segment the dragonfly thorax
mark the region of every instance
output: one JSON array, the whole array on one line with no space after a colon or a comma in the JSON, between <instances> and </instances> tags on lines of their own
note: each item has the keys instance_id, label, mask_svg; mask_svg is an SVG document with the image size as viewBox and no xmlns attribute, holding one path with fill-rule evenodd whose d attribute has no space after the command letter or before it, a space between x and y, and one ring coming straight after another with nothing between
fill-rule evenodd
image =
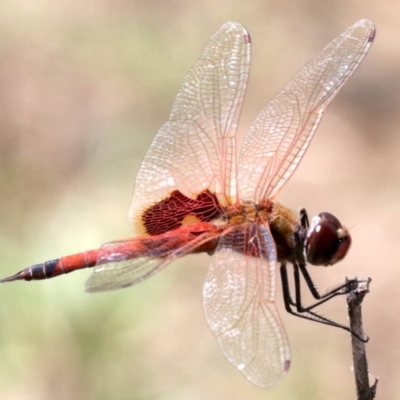
<instances>
[{"instance_id":1,"label":"dragonfly thorax","mask_svg":"<svg viewBox=\"0 0 400 400\"><path fill-rule=\"evenodd\" d=\"M225 217L229 224L240 224L248 222L250 223L253 222L262 221L266 222L270 219L273 208L274 203L270 200L262 202L264 203L257 204L251 201L243 201L242 203L225 208Z\"/></svg>"}]
</instances>

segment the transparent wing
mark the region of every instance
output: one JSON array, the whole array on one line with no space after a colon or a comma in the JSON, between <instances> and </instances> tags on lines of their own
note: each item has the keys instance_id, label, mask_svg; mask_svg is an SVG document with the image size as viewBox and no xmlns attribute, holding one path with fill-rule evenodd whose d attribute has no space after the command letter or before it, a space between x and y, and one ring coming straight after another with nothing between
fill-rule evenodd
<instances>
[{"instance_id":1,"label":"transparent wing","mask_svg":"<svg viewBox=\"0 0 400 400\"><path fill-rule=\"evenodd\" d=\"M238 23L228 22L221 27L208 43L200 58L186 76L179 90L168 121L163 125L155 137L142 163L137 176L134 193L129 212L129 220L135 232L142 232L141 215L148 206L154 204L167 197L173 190L177 189L186 196L193 199L204 190L209 188L211 192L234 197L236 190L236 164L235 135L248 79L250 59L250 37L245 28Z\"/></svg>"},{"instance_id":2,"label":"transparent wing","mask_svg":"<svg viewBox=\"0 0 400 400\"><path fill-rule=\"evenodd\" d=\"M163 259L146 257L143 257L138 259L114 262L110 262L106 264L96 266L92 274L86 282L86 291L91 292L108 291L128 287L141 282L157 273L172 261L168 258Z\"/></svg>"},{"instance_id":3,"label":"transparent wing","mask_svg":"<svg viewBox=\"0 0 400 400\"><path fill-rule=\"evenodd\" d=\"M294 76L284 88L260 113L245 136L240 158L238 179L239 185L239 194L242 199L258 202L260 199L274 197L279 190L290 177L302 158L322 117L324 110L358 67L369 49L375 36L375 29L373 23L367 20L360 20L325 47L321 53L302 68Z\"/></svg>"},{"instance_id":4,"label":"transparent wing","mask_svg":"<svg viewBox=\"0 0 400 400\"><path fill-rule=\"evenodd\" d=\"M274 242L267 226L256 224L247 224L230 228L221 238L206 278L204 289L204 304L206 319L219 344L222 351L228 360L240 370L252 383L264 387L272 386L288 371L290 363L290 350L286 334L275 305L275 284L276 252Z\"/></svg>"},{"instance_id":5,"label":"transparent wing","mask_svg":"<svg viewBox=\"0 0 400 400\"><path fill-rule=\"evenodd\" d=\"M200 249L204 245L214 239L217 240L220 233L217 231L208 231L200 234L181 233L161 235L154 237L140 237L119 241L104 244L98 251L97 263L92 274L86 282L86 292L92 292L112 290L127 287L141 282L157 273L170 263L176 259Z\"/></svg>"}]
</instances>

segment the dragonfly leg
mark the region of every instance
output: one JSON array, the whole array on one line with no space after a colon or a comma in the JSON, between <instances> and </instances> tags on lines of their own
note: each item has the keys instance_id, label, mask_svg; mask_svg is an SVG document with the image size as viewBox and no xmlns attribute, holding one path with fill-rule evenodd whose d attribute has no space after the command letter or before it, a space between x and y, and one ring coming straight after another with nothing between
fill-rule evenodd
<instances>
[{"instance_id":1,"label":"dragonfly leg","mask_svg":"<svg viewBox=\"0 0 400 400\"><path fill-rule=\"evenodd\" d=\"M282 263L280 269L284 301L285 307L287 312L295 316L331 326L343 329L349 332L363 342L369 341L368 339L362 338L355 333L347 326L331 320L316 313L313 309L334 297L338 295L348 293L351 289L353 280L346 281L346 283L335 288L320 296L307 271L308 281L305 277L307 284L313 294L317 294L320 300L309 306L303 306L301 294L301 286L299 268L299 264L294 264L295 299L294 301L291 295L286 263ZM305 271L306 271L305 266L303 266Z\"/></svg>"}]
</instances>

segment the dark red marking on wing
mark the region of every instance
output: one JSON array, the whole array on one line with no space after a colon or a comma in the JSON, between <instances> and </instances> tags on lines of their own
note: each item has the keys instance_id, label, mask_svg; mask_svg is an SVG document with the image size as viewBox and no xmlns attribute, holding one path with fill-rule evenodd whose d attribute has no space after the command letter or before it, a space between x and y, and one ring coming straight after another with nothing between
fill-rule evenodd
<instances>
[{"instance_id":1,"label":"dark red marking on wing","mask_svg":"<svg viewBox=\"0 0 400 400\"><path fill-rule=\"evenodd\" d=\"M195 200L190 199L177 190L171 193L169 197L151 206L143 213L142 218L143 225L147 234L152 235L157 235L165 233L185 225L191 224L195 222L209 222L221 215L222 210L215 195L207 190L200 193Z\"/></svg>"}]
</instances>

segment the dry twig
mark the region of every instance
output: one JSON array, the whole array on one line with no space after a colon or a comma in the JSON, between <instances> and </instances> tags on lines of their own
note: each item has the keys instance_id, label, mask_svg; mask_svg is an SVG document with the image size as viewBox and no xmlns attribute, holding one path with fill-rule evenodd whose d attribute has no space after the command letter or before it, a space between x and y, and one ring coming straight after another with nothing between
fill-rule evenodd
<instances>
[{"instance_id":1,"label":"dry twig","mask_svg":"<svg viewBox=\"0 0 400 400\"><path fill-rule=\"evenodd\" d=\"M350 321L350 329L357 335L351 335L354 369L357 391L357 400L372 400L375 398L378 382L378 378L374 378L374 381L370 387L370 375L368 371L368 367L366 355L366 343L369 339L365 336L362 323L362 317L361 308L362 302L365 296L369 291L369 285L371 281L371 277L366 280L362 280L355 278L352 282L352 287L347 296L348 309L348 313ZM364 336L366 340L362 341L357 338L363 338Z\"/></svg>"}]
</instances>

